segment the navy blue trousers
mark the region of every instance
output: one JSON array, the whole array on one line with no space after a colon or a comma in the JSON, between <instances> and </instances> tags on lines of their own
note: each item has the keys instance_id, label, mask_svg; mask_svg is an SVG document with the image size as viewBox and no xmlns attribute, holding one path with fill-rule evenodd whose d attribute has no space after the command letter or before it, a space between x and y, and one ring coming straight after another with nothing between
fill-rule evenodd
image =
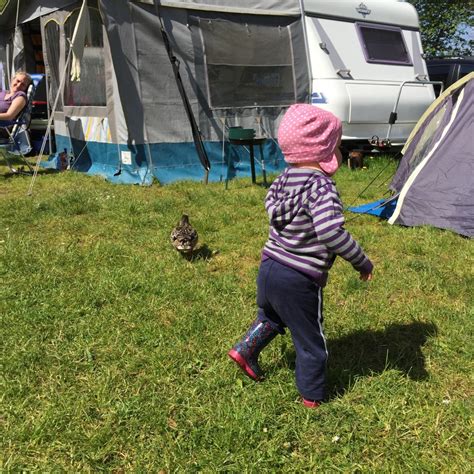
<instances>
[{"instance_id":1,"label":"navy blue trousers","mask_svg":"<svg viewBox=\"0 0 474 474\"><path fill-rule=\"evenodd\" d=\"M271 259L266 259L261 263L257 280L257 294L258 318L267 321L280 333L284 333L285 326L290 331L296 354L295 378L298 390L303 397L310 400L323 400L325 396L325 382L327 355L326 341L323 333L322 290L311 278L297 271Z\"/></svg>"}]
</instances>

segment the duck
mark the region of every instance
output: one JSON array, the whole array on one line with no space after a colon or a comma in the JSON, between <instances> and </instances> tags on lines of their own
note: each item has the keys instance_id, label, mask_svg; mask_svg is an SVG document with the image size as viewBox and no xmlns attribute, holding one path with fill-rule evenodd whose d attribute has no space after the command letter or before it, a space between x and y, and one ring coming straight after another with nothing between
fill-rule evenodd
<instances>
[{"instance_id":1,"label":"duck","mask_svg":"<svg viewBox=\"0 0 474 474\"><path fill-rule=\"evenodd\" d=\"M188 215L182 214L181 219L171 233L170 238L172 244L177 251L186 256L190 256L197 244L198 240L198 232L190 223Z\"/></svg>"}]
</instances>

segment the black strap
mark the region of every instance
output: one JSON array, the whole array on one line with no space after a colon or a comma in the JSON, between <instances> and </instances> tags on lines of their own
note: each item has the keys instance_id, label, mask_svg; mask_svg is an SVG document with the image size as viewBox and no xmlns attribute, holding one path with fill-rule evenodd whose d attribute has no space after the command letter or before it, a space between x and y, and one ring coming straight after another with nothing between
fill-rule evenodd
<instances>
[{"instance_id":1,"label":"black strap","mask_svg":"<svg viewBox=\"0 0 474 474\"><path fill-rule=\"evenodd\" d=\"M176 56L173 53L168 36L165 30L161 16L158 11L160 23L160 27L163 40L166 49L172 66L179 92L181 96L186 113L191 126L194 144L199 158L202 165L206 171L206 182L207 180L207 175L211 167L211 165L204 147L202 140L202 136L197 124L190 104L180 75L179 68L180 63Z\"/></svg>"}]
</instances>

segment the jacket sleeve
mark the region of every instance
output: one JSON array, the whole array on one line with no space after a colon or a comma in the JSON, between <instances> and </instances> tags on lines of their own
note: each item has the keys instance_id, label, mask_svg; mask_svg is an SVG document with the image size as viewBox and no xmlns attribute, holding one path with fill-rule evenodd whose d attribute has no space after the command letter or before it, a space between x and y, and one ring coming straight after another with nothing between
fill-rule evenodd
<instances>
[{"instance_id":1,"label":"jacket sleeve","mask_svg":"<svg viewBox=\"0 0 474 474\"><path fill-rule=\"evenodd\" d=\"M319 188L317 192L313 194L308 203L308 207L319 243L323 244L331 252L347 260L358 271L362 273L371 273L373 269L373 265L358 243L344 227L344 219L341 202L335 186L331 183Z\"/></svg>"}]
</instances>

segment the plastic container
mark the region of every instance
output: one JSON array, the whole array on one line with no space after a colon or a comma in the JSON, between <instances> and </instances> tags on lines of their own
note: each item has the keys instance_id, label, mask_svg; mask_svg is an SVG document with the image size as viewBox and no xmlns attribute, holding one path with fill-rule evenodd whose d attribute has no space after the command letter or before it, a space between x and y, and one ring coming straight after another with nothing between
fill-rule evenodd
<instances>
[{"instance_id":1,"label":"plastic container","mask_svg":"<svg viewBox=\"0 0 474 474\"><path fill-rule=\"evenodd\" d=\"M231 127L230 126L228 135L230 140L249 140L254 138L256 133L254 129L238 127Z\"/></svg>"}]
</instances>

